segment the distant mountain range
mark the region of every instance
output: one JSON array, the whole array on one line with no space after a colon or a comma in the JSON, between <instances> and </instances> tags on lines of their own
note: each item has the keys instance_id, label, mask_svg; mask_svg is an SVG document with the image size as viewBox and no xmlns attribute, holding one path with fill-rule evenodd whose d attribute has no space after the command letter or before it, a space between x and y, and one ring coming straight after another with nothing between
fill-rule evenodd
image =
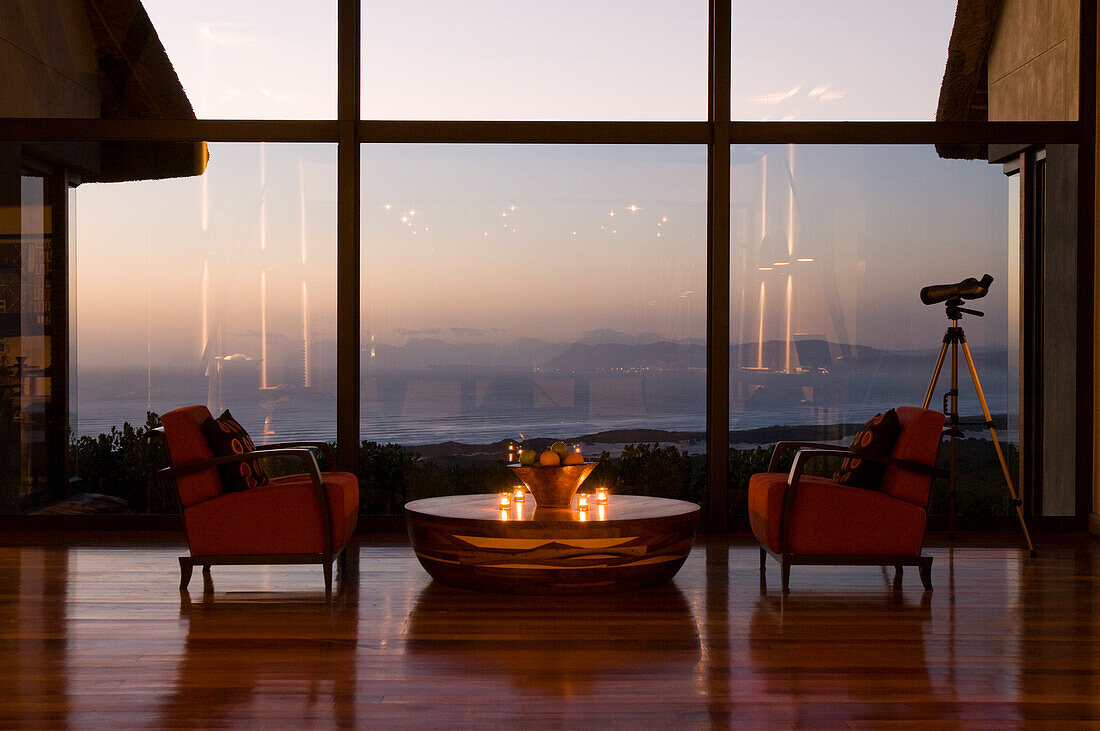
<instances>
[{"instance_id":1,"label":"distant mountain range","mask_svg":"<svg viewBox=\"0 0 1100 731\"><path fill-rule=\"evenodd\" d=\"M610 331L595 331L572 343L557 343L527 338L503 344L483 343L454 343L435 338L412 338L403 346L375 344L373 357L364 356L364 366L381 370L404 369L504 368L549 372L611 372L629 370L681 370L706 367L706 344L652 340L649 335L628 336ZM931 372L938 350L912 351L889 351L863 345L844 345L821 340L801 340L790 344L792 369L819 370L833 372L888 371L892 368L908 369L917 365ZM730 346L731 369L761 367L772 370L785 370L787 363L787 345L785 341L770 340L761 345L753 342ZM994 364L1005 364L1008 352L1003 348L974 351L975 360ZM610 338L616 342L597 342L597 336Z\"/></svg>"}]
</instances>

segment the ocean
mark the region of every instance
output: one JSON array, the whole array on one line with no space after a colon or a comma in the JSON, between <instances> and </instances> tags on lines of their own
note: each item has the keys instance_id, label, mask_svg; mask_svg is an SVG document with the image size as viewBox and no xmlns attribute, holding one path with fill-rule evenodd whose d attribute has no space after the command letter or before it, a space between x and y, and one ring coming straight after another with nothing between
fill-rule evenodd
<instances>
[{"instance_id":1,"label":"ocean","mask_svg":"<svg viewBox=\"0 0 1100 731\"><path fill-rule=\"evenodd\" d=\"M566 440L603 431L643 429L689 432L705 432L705 375L700 369L666 372L619 372L588 374L537 374L485 369L430 369L373 373L362 381L360 433L364 440L410 446L456 442L487 445L505 439L553 438ZM178 368L89 367L79 370L73 385L76 409L71 421L74 436L94 436L124 424L144 425L147 411L161 413L188 404L207 404L216 415L228 408L260 444L301 439L336 440L336 396L332 378L310 388L283 386L261 390L249 382L212 382L194 370ZM927 387L928 372L920 371L869 378L865 375L731 373L730 429L735 431L782 425L857 423L899 404L920 405ZM987 367L980 367L985 392L993 414L1007 413L1006 368ZM964 416L981 413L964 372L961 384L960 411ZM1011 417L997 429L1004 441L1016 441L1016 423ZM931 407L941 409L946 377L938 386Z\"/></svg>"}]
</instances>

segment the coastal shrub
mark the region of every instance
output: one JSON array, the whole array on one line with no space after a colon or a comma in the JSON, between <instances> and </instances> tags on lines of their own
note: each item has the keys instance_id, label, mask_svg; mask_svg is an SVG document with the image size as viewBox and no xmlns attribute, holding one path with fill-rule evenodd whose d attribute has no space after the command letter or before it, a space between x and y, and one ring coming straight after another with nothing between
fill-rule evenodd
<instances>
[{"instance_id":1,"label":"coastal shrub","mask_svg":"<svg viewBox=\"0 0 1100 731\"><path fill-rule=\"evenodd\" d=\"M404 503L409 492L409 483L417 482L412 476L418 469L419 454L406 450L397 444L382 444L371 441L362 441L359 455L360 512L367 514L392 514Z\"/></svg>"},{"instance_id":2,"label":"coastal shrub","mask_svg":"<svg viewBox=\"0 0 1100 731\"><path fill-rule=\"evenodd\" d=\"M155 475L155 471L168 464L161 439L150 439L150 431L160 426L160 416L153 412L147 412L145 425L136 427L127 422L95 437L85 436L70 440L69 455L70 474L78 478L81 492L115 496L127 501L132 512L175 513L178 509L172 486Z\"/></svg>"},{"instance_id":3,"label":"coastal shrub","mask_svg":"<svg viewBox=\"0 0 1100 731\"><path fill-rule=\"evenodd\" d=\"M1003 474L992 443L989 439L965 438L957 441L957 494L956 515L966 517L1006 517L1015 515ZM945 516L949 514L948 478L938 478L934 484L929 507L930 515ZM1015 488L1019 489L1018 467L1019 463L1019 451L1016 443L1001 443ZM949 465L949 448L946 439L939 453L938 466L946 471Z\"/></svg>"},{"instance_id":4,"label":"coastal shrub","mask_svg":"<svg viewBox=\"0 0 1100 731\"><path fill-rule=\"evenodd\" d=\"M687 453L679 450L674 446L661 447L659 443L649 444L625 444L619 459L615 463L614 474L611 481L616 492L643 495L652 495L697 501L699 496L694 495L692 475L692 461Z\"/></svg>"}]
</instances>

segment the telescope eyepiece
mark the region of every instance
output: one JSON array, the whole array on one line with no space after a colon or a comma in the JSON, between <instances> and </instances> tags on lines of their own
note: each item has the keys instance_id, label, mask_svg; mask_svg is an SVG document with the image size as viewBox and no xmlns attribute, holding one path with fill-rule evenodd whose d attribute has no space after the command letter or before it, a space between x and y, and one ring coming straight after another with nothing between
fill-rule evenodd
<instances>
[{"instance_id":1,"label":"telescope eyepiece","mask_svg":"<svg viewBox=\"0 0 1100 731\"><path fill-rule=\"evenodd\" d=\"M954 284L944 284L927 286L921 289L920 294L921 301L927 305L933 305L951 299L957 299L970 300L985 297L994 278L986 273L980 280L971 277Z\"/></svg>"}]
</instances>

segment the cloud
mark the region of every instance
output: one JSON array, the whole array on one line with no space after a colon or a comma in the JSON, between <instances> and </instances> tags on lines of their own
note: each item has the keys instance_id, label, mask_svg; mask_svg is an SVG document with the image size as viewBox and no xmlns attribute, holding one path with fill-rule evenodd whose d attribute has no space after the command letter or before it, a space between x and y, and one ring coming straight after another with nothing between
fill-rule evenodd
<instances>
[{"instance_id":1,"label":"cloud","mask_svg":"<svg viewBox=\"0 0 1100 731\"><path fill-rule=\"evenodd\" d=\"M444 331L438 328L421 329L396 328L395 332L400 335L415 336L433 336L442 334Z\"/></svg>"},{"instance_id":2,"label":"cloud","mask_svg":"<svg viewBox=\"0 0 1100 731\"><path fill-rule=\"evenodd\" d=\"M500 329L496 328L485 329L481 328L459 327L450 327L448 328L434 328L420 329L400 328L394 329L396 333L403 336L420 337L449 335L459 337L481 337L502 332Z\"/></svg>"}]
</instances>

